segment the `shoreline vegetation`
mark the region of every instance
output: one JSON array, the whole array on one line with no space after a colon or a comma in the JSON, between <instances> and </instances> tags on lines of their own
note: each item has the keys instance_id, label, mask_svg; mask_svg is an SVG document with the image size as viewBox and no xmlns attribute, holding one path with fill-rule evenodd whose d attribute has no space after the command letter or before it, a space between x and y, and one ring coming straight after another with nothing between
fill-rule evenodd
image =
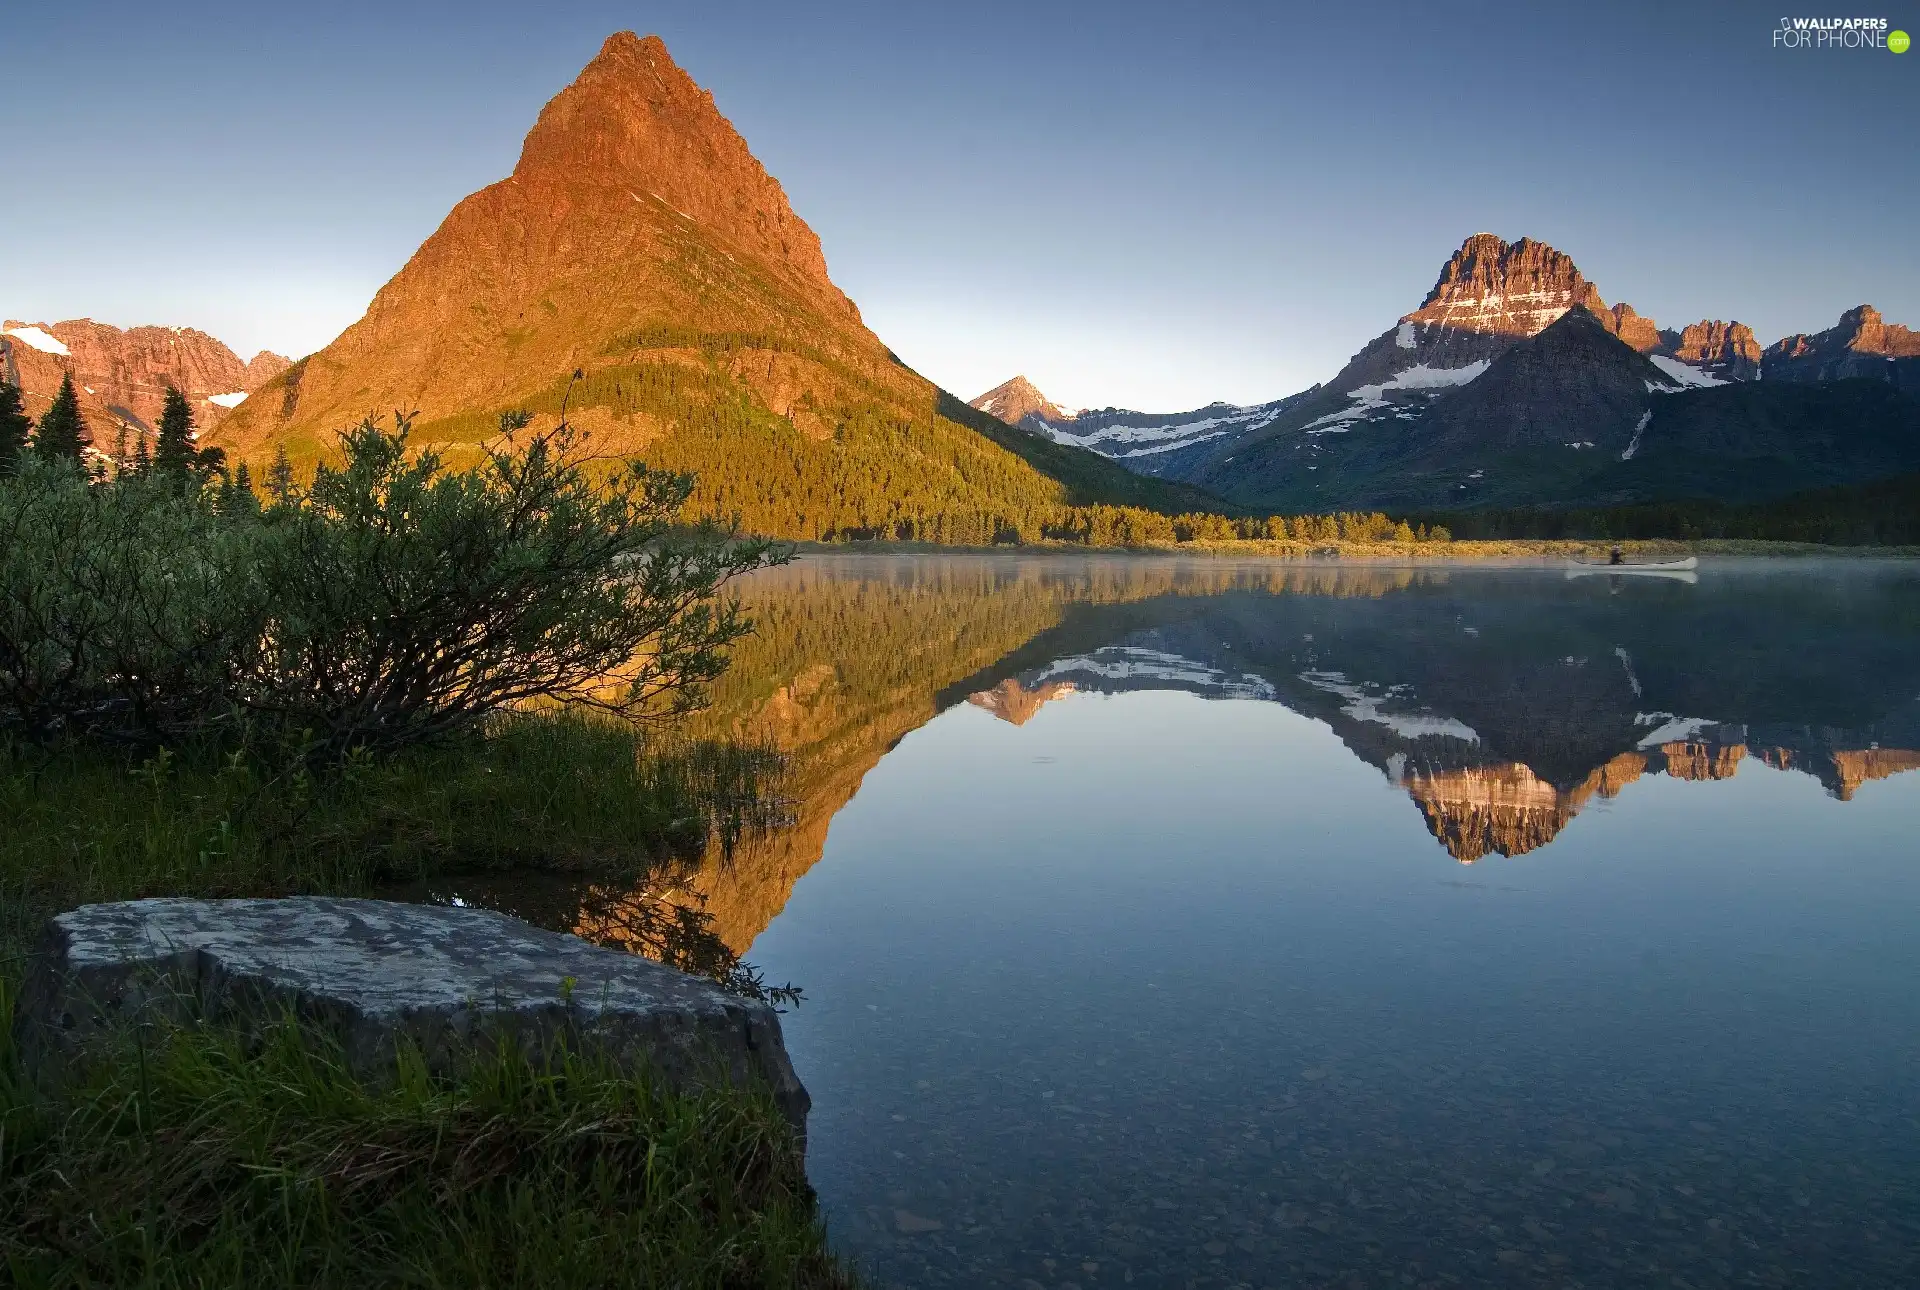
<instances>
[{"instance_id":1,"label":"shoreline vegetation","mask_svg":"<svg viewBox=\"0 0 1920 1290\"><path fill-rule=\"evenodd\" d=\"M132 1027L124 1050L51 1087L30 1083L12 1045L13 1000L44 920L76 904L154 896L366 895L485 873L549 873L579 887L578 915L616 942L776 1005L799 1000L730 953L697 903L634 901L635 885L779 817L780 758L757 747L688 738L683 726L750 627L725 584L789 556L782 546L682 517L693 481L635 466L611 481L579 457L564 430L520 438L457 470L369 422L343 435L341 461L301 487L282 475L259 497L243 474L178 454L105 477L72 452L17 451L0 468L0 1020L0 1280L12 1285L853 1285L827 1241L796 1139L763 1089L676 1095L582 1055L555 1068L506 1057L457 1078L430 1077L403 1060L390 1086L365 1087L348 1074L329 1035L295 1022L248 1042L217 1027Z\"/></svg>"},{"instance_id":2,"label":"shoreline vegetation","mask_svg":"<svg viewBox=\"0 0 1920 1290\"><path fill-rule=\"evenodd\" d=\"M1077 554L1090 557L1185 556L1252 557L1294 561L1335 560L1376 563L1465 564L1503 562L1554 567L1566 560L1604 561L1616 545L1630 559L1670 559L1692 554L1739 558L1827 557L1908 559L1920 557L1920 544L1846 546L1807 542L1748 539L1623 539L1616 541L1581 539L1455 539L1449 542L1279 541L1268 539L1206 539L1121 547L1093 547L1067 542L958 546L879 540L793 543L800 554L1000 555L1004 556Z\"/></svg>"}]
</instances>

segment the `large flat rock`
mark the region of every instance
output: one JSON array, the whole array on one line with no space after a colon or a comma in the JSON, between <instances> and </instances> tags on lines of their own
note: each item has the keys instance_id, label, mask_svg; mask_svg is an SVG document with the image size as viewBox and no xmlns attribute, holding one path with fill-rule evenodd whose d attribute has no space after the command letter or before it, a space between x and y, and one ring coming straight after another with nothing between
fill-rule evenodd
<instances>
[{"instance_id":1,"label":"large flat rock","mask_svg":"<svg viewBox=\"0 0 1920 1290\"><path fill-rule=\"evenodd\" d=\"M415 1044L434 1070L455 1071L466 1057L508 1037L529 1052L547 1052L557 1041L605 1052L631 1070L644 1065L678 1089L763 1080L794 1127L803 1133L810 1100L786 1057L778 1017L768 1005L727 994L709 981L490 911L359 899L297 898L272 900L156 899L84 906L50 920L30 965L15 1018L21 1053L36 1070L129 1021L156 1016L260 1024L293 1013L336 1032L354 1069L373 1078L391 1069L400 1042Z\"/></svg>"}]
</instances>

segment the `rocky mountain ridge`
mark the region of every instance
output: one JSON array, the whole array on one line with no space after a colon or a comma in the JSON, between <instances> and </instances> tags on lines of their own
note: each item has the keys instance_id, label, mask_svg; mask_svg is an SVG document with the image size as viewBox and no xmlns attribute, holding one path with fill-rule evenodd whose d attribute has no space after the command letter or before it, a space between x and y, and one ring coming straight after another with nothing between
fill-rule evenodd
<instances>
[{"instance_id":1,"label":"rocky mountain ridge","mask_svg":"<svg viewBox=\"0 0 1920 1290\"><path fill-rule=\"evenodd\" d=\"M133 435L155 430L168 385L178 388L193 403L197 424L203 431L219 424L241 400L290 366L287 358L266 350L243 362L233 350L207 333L188 327L144 326L122 329L85 318L48 323L8 319L0 325L0 375L22 388L27 414L37 417L45 411L67 374L72 374L84 416L97 443L125 431Z\"/></svg>"},{"instance_id":2,"label":"rocky mountain ridge","mask_svg":"<svg viewBox=\"0 0 1920 1290\"><path fill-rule=\"evenodd\" d=\"M1887 324L1877 309L1862 304L1843 313L1834 327L1812 335L1801 333L1786 337L1764 350L1763 368L1766 379L1811 382L1859 378L1884 380L1903 390L1920 394L1920 332L1902 325Z\"/></svg>"},{"instance_id":3,"label":"rocky mountain ridge","mask_svg":"<svg viewBox=\"0 0 1920 1290\"><path fill-rule=\"evenodd\" d=\"M1450 391L1470 384L1508 349L1541 333L1572 309L1590 313L1610 332L1662 368L1657 383L1678 388L1751 376L1745 360L1758 357L1749 327L1703 320L1678 332L1664 330L1623 302L1609 307L1567 254L1526 237L1510 244L1490 232L1470 235L1448 259L1422 303L1361 349L1330 381L1284 399L1248 407L1219 404L1178 414L1151 414L1115 409L1060 416L1010 404L1003 419L1054 439L1099 451L1138 471L1184 480L1213 479L1216 489L1231 472L1210 468L1235 461L1235 444L1273 431L1330 427L1377 420L1405 420ZM994 391L973 402L979 408Z\"/></svg>"},{"instance_id":4,"label":"rocky mountain ridge","mask_svg":"<svg viewBox=\"0 0 1920 1290\"><path fill-rule=\"evenodd\" d=\"M1711 320L1689 325L1661 351L1720 380L1745 381L1761 379L1763 352L1751 328L1742 323Z\"/></svg>"},{"instance_id":5,"label":"rocky mountain ridge","mask_svg":"<svg viewBox=\"0 0 1920 1290\"><path fill-rule=\"evenodd\" d=\"M1652 450L1629 472L1601 470L1602 460L1633 461L1643 431L1649 446L1684 441L1719 462L1719 474L1687 467L1684 484L1730 500L1761 500L1802 467L1825 482L1858 483L1908 466L1903 403L1826 390L1813 401L1774 391L1748 397L1703 394L1719 387L1766 380L1817 383L1867 376L1902 390L1920 390L1920 333L1886 324L1870 306L1851 310L1828 332L1790 337L1763 351L1750 325L1711 318L1668 330L1622 301L1609 306L1569 256L1542 242L1473 234L1449 257L1421 304L1359 350L1329 382L1274 403L1160 415L1109 409L1062 418L1025 410L1012 420L1032 432L1099 451L1135 471L1191 482L1250 506L1309 510L1649 499L1682 495L1680 477L1664 483L1646 463L1665 458ZM1774 433L1784 421L1862 431L1857 445L1833 444L1812 458ZM1568 346L1547 335L1570 316L1598 323L1579 327L1586 343ZM1664 397L1701 392L1703 410L1664 405ZM1601 332L1619 343L1611 350L1596 341ZM1524 369L1526 392L1513 386Z\"/></svg>"}]
</instances>

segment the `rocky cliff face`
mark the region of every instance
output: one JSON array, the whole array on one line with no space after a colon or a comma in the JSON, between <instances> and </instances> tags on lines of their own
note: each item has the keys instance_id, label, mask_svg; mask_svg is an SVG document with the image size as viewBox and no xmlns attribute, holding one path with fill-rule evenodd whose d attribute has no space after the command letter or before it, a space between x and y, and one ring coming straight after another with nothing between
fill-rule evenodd
<instances>
[{"instance_id":1,"label":"rocky cliff face","mask_svg":"<svg viewBox=\"0 0 1920 1290\"><path fill-rule=\"evenodd\" d=\"M249 392L260 387L285 371L291 366L291 359L269 351L262 351L248 361L244 371L244 388Z\"/></svg>"},{"instance_id":2,"label":"rocky cliff face","mask_svg":"<svg viewBox=\"0 0 1920 1290\"><path fill-rule=\"evenodd\" d=\"M1759 379L1763 352L1751 328L1737 321L1725 323L1718 320L1704 320L1684 327L1675 344L1665 351L1678 360L1698 367L1711 376L1726 381L1747 381Z\"/></svg>"},{"instance_id":3,"label":"rocky cliff face","mask_svg":"<svg viewBox=\"0 0 1920 1290\"><path fill-rule=\"evenodd\" d=\"M1422 305L1402 320L1420 327L1441 327L1463 332L1521 337L1536 335L1577 304L1599 313L1603 308L1597 288L1583 277L1569 256L1527 237L1510 244L1489 232L1471 235L1448 261Z\"/></svg>"},{"instance_id":4,"label":"rocky cliff face","mask_svg":"<svg viewBox=\"0 0 1920 1290\"><path fill-rule=\"evenodd\" d=\"M1888 381L1905 390L1920 393L1920 332L1901 325L1886 323L1879 312L1868 304L1844 312L1835 327L1819 333L1789 335L1765 350L1762 366L1765 379L1810 382L1863 378Z\"/></svg>"},{"instance_id":5,"label":"rocky cliff face","mask_svg":"<svg viewBox=\"0 0 1920 1290\"><path fill-rule=\"evenodd\" d=\"M48 406L67 372L73 376L87 422L97 443L115 436L123 425L134 434L156 427L167 386L178 388L193 403L197 425L203 430L218 424L246 394L260 386L289 365L286 358L264 351L245 364L229 347L206 333L192 328L143 326L124 330L86 318L53 323L28 323L10 319L0 326L0 371L23 388L28 413L37 417Z\"/></svg>"},{"instance_id":6,"label":"rocky cliff face","mask_svg":"<svg viewBox=\"0 0 1920 1290\"><path fill-rule=\"evenodd\" d=\"M1601 315L1610 332L1640 353L1669 352L1668 334L1661 331L1653 320L1640 315L1628 304L1618 303Z\"/></svg>"}]
</instances>

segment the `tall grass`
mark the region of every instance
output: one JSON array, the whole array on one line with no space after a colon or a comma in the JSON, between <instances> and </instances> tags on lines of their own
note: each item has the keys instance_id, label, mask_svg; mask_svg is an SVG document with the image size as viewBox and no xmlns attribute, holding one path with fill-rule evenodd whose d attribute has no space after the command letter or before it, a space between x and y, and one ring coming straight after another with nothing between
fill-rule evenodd
<instances>
[{"instance_id":1,"label":"tall grass","mask_svg":"<svg viewBox=\"0 0 1920 1290\"><path fill-rule=\"evenodd\" d=\"M430 1077L415 1055L402 1056L395 1079L372 1089L350 1077L337 1044L288 1020L251 1045L214 1029L149 1027L45 1095L32 1091L0 1048L0 1280L22 1287L276 1285L363 1287L844 1286L851 1283L826 1252L795 1141L768 1096L741 1090L679 1096L581 1055L536 1065L504 1051L454 1080Z\"/></svg>"}]
</instances>

